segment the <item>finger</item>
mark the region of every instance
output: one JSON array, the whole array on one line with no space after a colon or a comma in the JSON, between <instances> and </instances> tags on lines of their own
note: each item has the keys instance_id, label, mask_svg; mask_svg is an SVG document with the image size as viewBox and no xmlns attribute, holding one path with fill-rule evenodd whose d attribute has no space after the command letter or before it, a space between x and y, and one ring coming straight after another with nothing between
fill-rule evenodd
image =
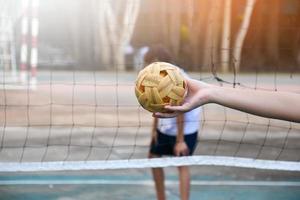
<instances>
[{"instance_id":1,"label":"finger","mask_svg":"<svg viewBox=\"0 0 300 200\"><path fill-rule=\"evenodd\" d=\"M183 105L179 106L174 106L166 105L164 108L169 111L178 112L185 112L189 110L190 108L190 104L188 103L184 103Z\"/></svg>"},{"instance_id":2,"label":"finger","mask_svg":"<svg viewBox=\"0 0 300 200\"><path fill-rule=\"evenodd\" d=\"M158 113L153 113L152 117L153 115L153 117L162 118L170 118L178 116L179 113L173 112L175 113L162 113L156 112Z\"/></svg>"},{"instance_id":3,"label":"finger","mask_svg":"<svg viewBox=\"0 0 300 200\"><path fill-rule=\"evenodd\" d=\"M187 111L190 110L191 105L189 103L185 103L181 106L170 106L168 105L164 107L166 110L171 111L173 112L162 113L158 113L160 112L155 113L152 115L153 117L164 118L170 118L178 116L179 114Z\"/></svg>"},{"instance_id":4,"label":"finger","mask_svg":"<svg viewBox=\"0 0 300 200\"><path fill-rule=\"evenodd\" d=\"M186 151L184 149L181 153L182 156L186 156Z\"/></svg>"},{"instance_id":5,"label":"finger","mask_svg":"<svg viewBox=\"0 0 300 200\"><path fill-rule=\"evenodd\" d=\"M184 156L188 155L187 154L187 150L186 149L182 149L181 151L181 155Z\"/></svg>"},{"instance_id":6,"label":"finger","mask_svg":"<svg viewBox=\"0 0 300 200\"><path fill-rule=\"evenodd\" d=\"M185 154L187 157L189 155L189 151L190 150L186 149Z\"/></svg>"}]
</instances>

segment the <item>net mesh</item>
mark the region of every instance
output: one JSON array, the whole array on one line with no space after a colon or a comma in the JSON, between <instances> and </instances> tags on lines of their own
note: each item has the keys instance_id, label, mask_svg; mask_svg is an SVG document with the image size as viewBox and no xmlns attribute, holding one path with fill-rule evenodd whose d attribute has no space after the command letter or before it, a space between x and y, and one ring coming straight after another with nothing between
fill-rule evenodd
<instances>
[{"instance_id":1,"label":"net mesh","mask_svg":"<svg viewBox=\"0 0 300 200\"><path fill-rule=\"evenodd\" d=\"M139 1L129 0L126 5L121 1L113 5L110 1L94 1L90 3L80 2L63 4L58 1L40 2L39 7L40 32L39 37L39 69L35 74L29 71L26 83L20 81L8 82L12 70L1 65L0 90L0 171L76 170L155 167L186 165L215 165L300 171L300 124L259 117L213 104L203 106L200 122L198 141L194 156L174 158L147 159L151 137L152 121L151 114L142 108L138 103L134 93L135 80L139 70L144 66L138 53L130 58L125 45L131 40L142 45L141 37L150 44L154 42L149 33L143 35L143 29L150 30L161 25L152 23L144 24L139 21L147 20L151 21L154 13L163 15L169 12L171 18L162 18L162 23L173 24L169 26L182 36L173 39L180 41L173 49L177 49L179 66L187 66L188 74L193 78L225 87L237 87L260 90L299 92L300 73L297 67L295 50L300 48L287 41L280 41L276 57L262 63L261 59L255 60L255 56L269 48L260 46L265 39L261 33L264 28L258 21L258 17L253 17L244 44L225 48L221 46L219 31L226 26L220 26L225 11L220 11L224 6L216 1L185 1L188 3L174 3L173 6L159 8L166 4L155 1ZM254 15L261 15L263 5L253 1L246 1L232 12L232 21L241 20L233 24L231 40L240 36L239 27L243 25L248 11ZM55 13L54 8L61 10L67 7L73 11L66 11L67 18L54 26L64 27L65 23L74 23L76 17L80 17L82 24L74 24L66 28L71 34L72 38L68 40L67 34L62 32L47 34L48 26L53 26L53 21L58 21L56 17L50 19L47 15ZM293 35L298 43L300 38L299 23L290 17L288 21L283 16L276 30L281 34L281 40L286 35ZM194 47L190 37L201 37L196 44L202 47L195 52L201 56L193 58L195 63L188 59L186 49ZM107 31L110 43L104 39L102 33L94 33L101 27ZM92 15L85 15L75 10L83 6L91 11ZM6 5L16 5L16 9L21 10L21 3L1 0ZM187 25L180 28L175 23L177 15L182 15L181 22ZM197 14L197 7L201 11L208 7L211 12L203 12L206 17L202 18ZM285 58L294 60L293 67L281 62ZM198 25L208 31L202 39ZM187 28L198 31L198 35L188 35ZM219 52L229 52L229 60L220 56ZM242 57L237 59L235 49L242 49ZM33 87L30 77L36 74L37 81ZM17 50L21 45L21 41L13 41ZM244 19L235 19L240 12L244 13ZM102 15L95 11L107 10L112 11ZM104 21L114 14L116 21ZM92 20L91 26L82 27L88 20ZM13 13L1 8L1 13ZM19 29L15 29L15 35L21 34ZM21 26L15 19L15 27ZM61 36L65 41L54 38ZM100 47L96 45L92 42L99 42ZM124 60L119 58L120 51ZM109 48L108 52L104 51L103 48ZM91 37L101 38L91 40ZM163 33L155 32L158 36ZM102 60L97 64L96 59Z\"/></svg>"}]
</instances>

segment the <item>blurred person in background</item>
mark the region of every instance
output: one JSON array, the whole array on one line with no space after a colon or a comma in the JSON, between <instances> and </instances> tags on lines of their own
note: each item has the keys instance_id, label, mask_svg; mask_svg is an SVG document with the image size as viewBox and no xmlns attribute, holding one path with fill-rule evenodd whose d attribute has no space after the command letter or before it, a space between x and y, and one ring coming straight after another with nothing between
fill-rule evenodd
<instances>
[{"instance_id":1,"label":"blurred person in background","mask_svg":"<svg viewBox=\"0 0 300 200\"><path fill-rule=\"evenodd\" d=\"M149 153L149 158L158 158L165 155L180 156L187 156L192 155L196 147L198 134L200 123L201 107L199 107L186 113L178 115L177 117L165 119L159 119L154 117L152 128L152 136ZM154 62L167 62L176 65L176 64L170 52L163 46L157 45L149 48L144 57L144 64L145 66ZM190 174L188 166L178 166L179 176L179 188L181 200L185 200L189 199L190 185ZM163 168L152 168L152 172L156 190L157 200L166 200L165 194L164 175Z\"/></svg>"}]
</instances>

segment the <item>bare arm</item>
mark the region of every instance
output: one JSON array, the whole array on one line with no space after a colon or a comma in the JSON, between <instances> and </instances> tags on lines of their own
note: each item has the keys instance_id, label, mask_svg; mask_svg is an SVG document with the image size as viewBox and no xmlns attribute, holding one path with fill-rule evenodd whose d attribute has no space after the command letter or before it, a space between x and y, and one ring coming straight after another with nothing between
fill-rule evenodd
<instances>
[{"instance_id":1,"label":"bare arm","mask_svg":"<svg viewBox=\"0 0 300 200\"><path fill-rule=\"evenodd\" d=\"M174 113L155 113L154 115L158 117L171 117L175 116L179 113L185 112L193 109L199 106L209 103L214 103L218 104L252 114L257 115L264 117L272 118L291 121L296 122L300 122L300 94L295 93L283 92L264 91L245 89L229 88L209 85L199 81L191 79L187 79L188 88L189 92L185 102L182 106L166 106L166 108Z\"/></svg>"},{"instance_id":2,"label":"bare arm","mask_svg":"<svg viewBox=\"0 0 300 200\"><path fill-rule=\"evenodd\" d=\"M300 94L284 92L280 92L266 91L237 89L231 88L225 88L217 87L212 90L211 101L219 104L224 106L239 110L256 115L270 118L281 119L296 122L300 122Z\"/></svg>"},{"instance_id":3,"label":"bare arm","mask_svg":"<svg viewBox=\"0 0 300 200\"><path fill-rule=\"evenodd\" d=\"M184 116L183 114L179 114L177 117L177 128L178 132L176 138L176 142L184 142L184 131L183 133L184 129Z\"/></svg>"},{"instance_id":4,"label":"bare arm","mask_svg":"<svg viewBox=\"0 0 300 200\"><path fill-rule=\"evenodd\" d=\"M150 141L156 142L157 138L157 134L156 130L157 128L158 120L155 116L153 119L152 131L152 135L151 133L152 137L152 140Z\"/></svg>"},{"instance_id":5,"label":"bare arm","mask_svg":"<svg viewBox=\"0 0 300 200\"><path fill-rule=\"evenodd\" d=\"M176 143L174 147L174 154L177 156L187 156L189 154L189 150L184 140L184 114L179 114L177 117L177 130Z\"/></svg>"}]
</instances>

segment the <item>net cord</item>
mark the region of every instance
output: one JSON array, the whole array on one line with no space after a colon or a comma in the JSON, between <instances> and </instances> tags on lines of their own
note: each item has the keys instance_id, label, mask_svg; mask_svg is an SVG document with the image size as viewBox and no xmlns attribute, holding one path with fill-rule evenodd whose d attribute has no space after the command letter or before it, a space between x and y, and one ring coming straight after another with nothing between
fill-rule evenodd
<instances>
[{"instance_id":1,"label":"net cord","mask_svg":"<svg viewBox=\"0 0 300 200\"><path fill-rule=\"evenodd\" d=\"M300 171L300 163L291 161L279 161L265 160L246 158L235 157L213 156L190 156L186 157L159 158L145 159L117 160L95 161L69 161L47 162L0 162L0 172L26 172L49 171L65 171L94 170L117 169L133 169L144 168L165 167L188 166L192 165L199 166L223 166L230 167L249 168L267 170Z\"/></svg>"}]
</instances>

